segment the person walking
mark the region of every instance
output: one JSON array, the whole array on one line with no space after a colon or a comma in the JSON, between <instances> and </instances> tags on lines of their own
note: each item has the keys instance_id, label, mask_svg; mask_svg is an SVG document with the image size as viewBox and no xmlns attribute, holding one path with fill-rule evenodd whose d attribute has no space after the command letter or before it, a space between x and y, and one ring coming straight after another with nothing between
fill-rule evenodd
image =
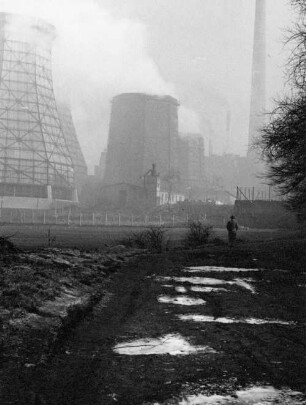
<instances>
[{"instance_id":1,"label":"person walking","mask_svg":"<svg viewBox=\"0 0 306 405\"><path fill-rule=\"evenodd\" d=\"M227 223L226 227L228 232L228 238L229 246L232 247L236 239L238 229L238 225L236 219L234 215L232 215Z\"/></svg>"}]
</instances>

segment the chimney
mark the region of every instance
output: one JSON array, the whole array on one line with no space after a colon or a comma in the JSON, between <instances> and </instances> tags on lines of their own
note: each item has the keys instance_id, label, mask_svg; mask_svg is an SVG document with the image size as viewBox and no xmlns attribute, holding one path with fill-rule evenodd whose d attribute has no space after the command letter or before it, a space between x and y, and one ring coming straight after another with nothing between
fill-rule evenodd
<instances>
[{"instance_id":1,"label":"chimney","mask_svg":"<svg viewBox=\"0 0 306 405\"><path fill-rule=\"evenodd\" d=\"M252 143L254 139L264 124L265 92L266 59L265 30L265 9L266 7L265 0L256 0L254 31L253 53L252 70L251 104L250 105L249 131L248 144L248 155L250 155Z\"/></svg>"}]
</instances>

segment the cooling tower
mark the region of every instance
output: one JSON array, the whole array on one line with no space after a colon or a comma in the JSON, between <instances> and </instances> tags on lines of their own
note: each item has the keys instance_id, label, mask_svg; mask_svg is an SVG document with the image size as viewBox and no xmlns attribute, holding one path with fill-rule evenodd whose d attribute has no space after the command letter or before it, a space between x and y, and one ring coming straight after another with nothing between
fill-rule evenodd
<instances>
[{"instance_id":1,"label":"cooling tower","mask_svg":"<svg viewBox=\"0 0 306 405\"><path fill-rule=\"evenodd\" d=\"M256 0L254 34L253 52L252 73L251 102L250 108L249 131L248 150L248 154L252 153L251 145L253 141L256 137L264 124L265 92L266 58L265 35L265 0Z\"/></svg>"},{"instance_id":2,"label":"cooling tower","mask_svg":"<svg viewBox=\"0 0 306 405\"><path fill-rule=\"evenodd\" d=\"M64 134L66 141L69 153L72 159L72 163L74 171L75 180L77 188L78 194L79 195L87 179L87 166L79 143L72 116L70 108L68 105L62 103L58 103L58 108L59 116Z\"/></svg>"},{"instance_id":3,"label":"cooling tower","mask_svg":"<svg viewBox=\"0 0 306 405\"><path fill-rule=\"evenodd\" d=\"M105 184L127 183L137 185L143 185L145 173L155 164L161 178L178 169L178 101L170 96L158 96L135 93L120 94L113 98L109 133L108 148L106 159L106 165L104 181Z\"/></svg>"},{"instance_id":4,"label":"cooling tower","mask_svg":"<svg viewBox=\"0 0 306 405\"><path fill-rule=\"evenodd\" d=\"M69 204L77 202L73 165L64 135L54 95L51 66L51 48L55 33L54 28L43 21L28 17L4 13L0 13L0 185L1 207L18 208L41 208L46 209L63 204Z\"/></svg>"}]
</instances>

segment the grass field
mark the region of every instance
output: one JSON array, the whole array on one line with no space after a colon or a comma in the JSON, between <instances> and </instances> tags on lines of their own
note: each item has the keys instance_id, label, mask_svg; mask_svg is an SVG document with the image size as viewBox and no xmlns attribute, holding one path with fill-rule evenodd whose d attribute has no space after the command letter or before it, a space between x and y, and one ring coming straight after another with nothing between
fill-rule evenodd
<instances>
[{"instance_id":1,"label":"grass field","mask_svg":"<svg viewBox=\"0 0 306 405\"><path fill-rule=\"evenodd\" d=\"M10 236L12 241L21 249L28 249L48 247L48 232L50 229L50 236L56 238L52 246L61 248L64 247L85 249L88 250L102 248L105 244L110 245L118 243L121 240L135 233L143 231L145 227L113 226L81 226L53 225L3 225L0 229L0 236ZM283 238L290 239L298 235L298 231L268 230L263 230L251 229L249 230L241 230L238 234L238 238L243 241L262 241L273 240ZM187 228L167 228L165 236L169 241L171 246L179 245L186 235ZM212 237L222 238L225 242L227 238L227 233L225 229L216 228Z\"/></svg>"}]
</instances>

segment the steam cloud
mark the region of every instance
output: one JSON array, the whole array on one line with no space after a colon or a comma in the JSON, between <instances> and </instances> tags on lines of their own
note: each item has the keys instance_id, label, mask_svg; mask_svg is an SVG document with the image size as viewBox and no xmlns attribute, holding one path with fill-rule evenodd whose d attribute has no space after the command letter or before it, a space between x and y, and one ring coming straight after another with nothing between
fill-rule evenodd
<instances>
[{"instance_id":1,"label":"steam cloud","mask_svg":"<svg viewBox=\"0 0 306 405\"><path fill-rule=\"evenodd\" d=\"M123 92L142 92L156 94L169 94L176 97L176 90L174 85L165 81L161 76L157 67L146 48L146 28L144 24L134 20L117 18L108 13L92 0L16 0L5 0L0 2L0 11L15 13L43 19L49 22L55 26L57 35L54 42L53 51L53 72L54 82L57 99L67 102L71 105L74 120L83 152L88 163L91 167L98 162L100 152L106 146L110 109L110 102L112 97ZM185 132L199 132L199 120L195 112L181 106L179 121L181 130ZM11 23L11 29L18 30L25 35L31 35L31 33L23 30L21 17L17 16Z\"/></svg>"}]
</instances>

